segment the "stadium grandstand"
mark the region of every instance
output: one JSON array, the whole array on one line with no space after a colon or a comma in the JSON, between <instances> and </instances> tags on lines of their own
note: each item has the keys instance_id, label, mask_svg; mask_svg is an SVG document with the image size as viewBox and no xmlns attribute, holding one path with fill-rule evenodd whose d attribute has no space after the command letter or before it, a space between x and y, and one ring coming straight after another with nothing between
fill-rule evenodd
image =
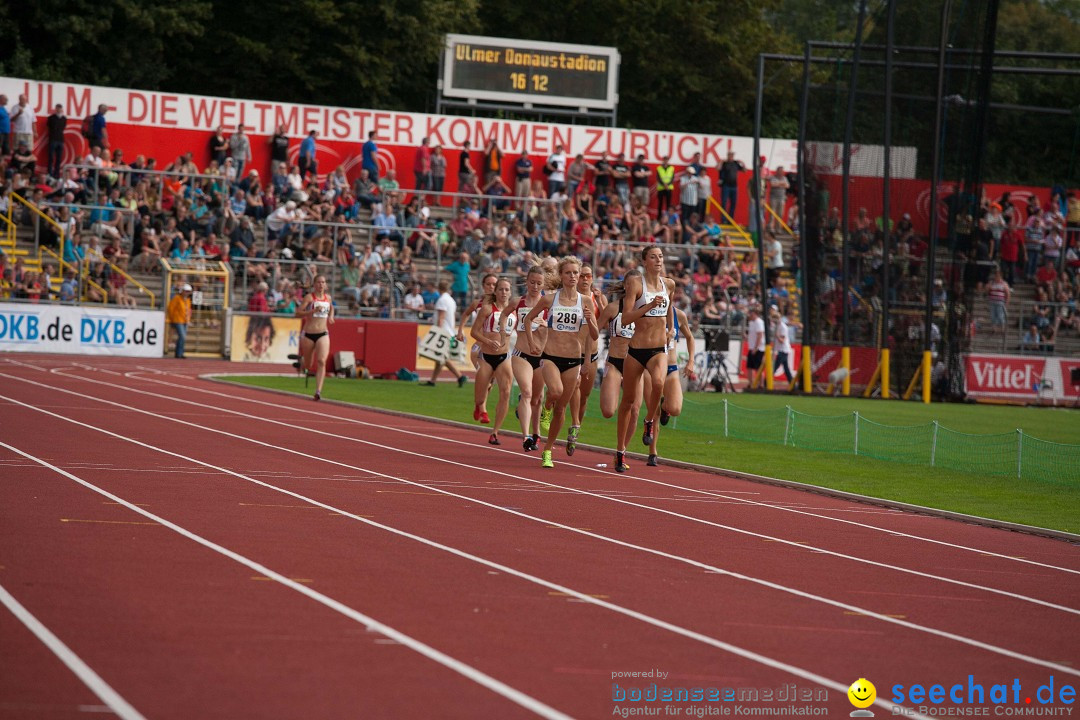
<instances>
[{"instance_id":1,"label":"stadium grandstand","mask_svg":"<svg viewBox=\"0 0 1080 720\"><path fill-rule=\"evenodd\" d=\"M684 154L677 163L653 148L629 158L626 152L515 152L499 147L497 131L475 151L467 144L444 148L427 142L380 151L376 134L331 154L313 130L279 127L271 137L248 135L235 127L178 132L167 157L154 157L169 130L155 127L152 144L129 130L140 123L130 113L111 136L107 104L83 120L65 116L65 107L18 95L39 111L31 141L11 135L12 152L1 159L6 240L0 245L0 298L13 301L109 304L130 307L164 307L172 290L190 281L223 310L263 312L290 316L316 274L327 275L340 317L430 320L440 279L464 252L469 270L456 276L453 291L460 303L474 298L485 273L509 277L519 292L530 267L544 257L574 255L593 267L598 287L613 283L638 267L641 248L656 243L665 249L666 273L676 283L675 306L686 312L697 335L722 329L732 338L743 337L748 316L766 301L801 343L801 287L796 166L768 163L760 166L765 230L762 244L748 202L753 195L753 162L737 153ZM974 310L976 348L989 351L1068 354L1080 348L1076 310L1080 201L1064 188L1025 189L1020 206L1005 194L981 197L976 234L989 234L979 261L980 296ZM840 343L840 230L849 228L852 327L860 339L872 338L875 310L867 279L882 274L882 219L855 207L846 225L833 205L810 223L824 264L816 270L812 343ZM927 251L926 223L913 218L915 191L907 207L898 202L889 223L892 273L901 301L919 308L926 300L919 272ZM1007 322L999 308L1003 285L992 281L999 266L1009 287ZM11 80L11 87L44 90L45 84ZM219 268L229 279L184 273ZM195 334L220 333L220 323L209 321ZM942 262L941 275L958 270Z\"/></svg>"}]
</instances>

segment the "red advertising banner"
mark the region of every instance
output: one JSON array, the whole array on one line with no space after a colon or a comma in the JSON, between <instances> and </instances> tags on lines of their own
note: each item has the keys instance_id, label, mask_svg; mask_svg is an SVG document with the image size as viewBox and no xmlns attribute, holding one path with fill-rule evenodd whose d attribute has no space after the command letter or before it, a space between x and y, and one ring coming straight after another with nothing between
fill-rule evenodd
<instances>
[{"instance_id":1,"label":"red advertising banner","mask_svg":"<svg viewBox=\"0 0 1080 720\"><path fill-rule=\"evenodd\" d=\"M965 388L968 396L1031 400L1042 399L1062 399L1070 392L1075 398L1075 390L1066 386L1069 379L1071 366L1080 366L1080 361L1071 361L1056 357L974 354L965 356Z\"/></svg>"},{"instance_id":2,"label":"red advertising banner","mask_svg":"<svg viewBox=\"0 0 1080 720\"><path fill-rule=\"evenodd\" d=\"M1070 359L1072 360L1060 359L1061 388L1063 397L1070 400L1077 400L1080 396L1080 359Z\"/></svg>"},{"instance_id":3,"label":"red advertising banner","mask_svg":"<svg viewBox=\"0 0 1080 720\"><path fill-rule=\"evenodd\" d=\"M543 179L539 169L560 144L570 158L579 153L594 161L603 151L613 155L624 153L630 162L640 153L651 167L668 155L675 166L686 166L699 154L699 162L709 170L714 196L719 197L715 167L731 152L751 169L754 139L748 137L599 127L337 107L193 95L0 77L0 91L12 98L25 93L38 120L34 149L42 166L47 158L46 118L55 104L60 104L68 117L63 162L73 163L85 157L89 149L79 130L81 121L105 104L110 147L123 149L128 163L138 154L156 158L159 170L189 150L199 168L210 161L209 140L215 128L222 125L227 137L241 124L249 136L253 158L249 167L270 173L269 140L280 125L291 139L288 155L293 162L298 158L300 140L312 129L318 132L317 149L318 173L323 177L342 165L351 180L360 173L361 145L374 131L380 175L394 169L403 188L415 186L412 170L416 149L425 136L432 147L441 145L449 157L445 191L458 190L457 157L466 140L472 145L474 168L489 140L495 140L504 153L503 177L512 185L514 161L523 152L532 157L535 180ZM894 214L910 213L920 231L929 226L929 182L915 179L916 148L894 148ZM852 185L852 207L875 207L881 196L881 147L866 145L858 147L859 157L866 156L859 182ZM797 143L793 139L762 138L761 153L766 167L795 168ZM1050 189L992 185L985 188L993 198L1008 190L1021 211L1026 197L1034 195L1046 203ZM819 162L817 170L839 198L839 178L828 175L836 169L837 147L832 147L829 162ZM745 191L748 172L740 179L736 219L746 222L748 197ZM936 215L946 218L947 198L955 188L942 185Z\"/></svg>"},{"instance_id":4,"label":"red advertising banner","mask_svg":"<svg viewBox=\"0 0 1080 720\"><path fill-rule=\"evenodd\" d=\"M541 167L560 144L570 158L579 153L590 159L624 153L630 162L640 153L652 167L667 155L675 166L684 166L696 159L710 170L714 197L719 197L715 167L731 152L750 169L753 152L752 137L612 128L351 108L214 97L0 77L0 91L13 99L25 93L38 120L34 151L43 167L47 158L46 118L56 103L62 106L68 118L63 163L72 163L86 156L89 147L80 132L80 123L104 103L110 147L123 149L128 163L138 154L156 158L159 170L186 152L192 152L194 162L202 169L210 160L209 141L216 127L222 126L227 138L241 124L249 136L253 158L249 166L264 174L270 171L270 138L282 125L290 139L289 158L298 159L300 141L312 130L316 130L318 171L321 178L342 165L351 180L360 173L362 145L374 131L380 176L394 169L402 188L414 188L413 166L416 150L425 136L432 147L442 146L447 157L446 191L458 190L458 155L466 142L471 144L474 168L480 166L480 156L490 139L503 150L503 176L513 187L514 163L523 151L533 159L533 179L542 180ZM796 165L796 141L764 138L760 149L768 167ZM746 218L746 173L741 181L737 217Z\"/></svg>"}]
</instances>

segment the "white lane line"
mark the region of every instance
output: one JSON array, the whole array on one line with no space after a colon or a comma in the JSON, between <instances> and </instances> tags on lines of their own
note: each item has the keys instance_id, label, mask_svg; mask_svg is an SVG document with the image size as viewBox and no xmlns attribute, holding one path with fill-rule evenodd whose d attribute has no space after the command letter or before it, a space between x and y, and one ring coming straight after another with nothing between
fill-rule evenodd
<instances>
[{"instance_id":1,"label":"white lane line","mask_svg":"<svg viewBox=\"0 0 1080 720\"><path fill-rule=\"evenodd\" d=\"M377 632L397 642L528 710L542 717L557 720L571 720L569 716L463 662L456 659L363 613L270 569L264 565L207 539L56 466L1 441L0 447L4 447L57 473L116 503L256 572L308 597L313 600L363 625L370 631ZM242 475L134 440L128 440L138 445L222 471L243 478ZM103 701L109 702L102 693L94 690ZM98 430L121 439L126 439L107 431ZM63 417L46 411L40 411L56 417ZM137 713L128 717L137 718L143 717ZM334 509L327 505L316 503L327 509Z\"/></svg>"},{"instance_id":2,"label":"white lane line","mask_svg":"<svg viewBox=\"0 0 1080 720\"><path fill-rule=\"evenodd\" d=\"M47 627L42 623L13 596L4 587L0 586L0 602L58 658L81 681L114 713L124 720L145 720L143 715L133 707ZM22 454L19 450L0 443L12 451Z\"/></svg>"},{"instance_id":3,"label":"white lane line","mask_svg":"<svg viewBox=\"0 0 1080 720\"><path fill-rule=\"evenodd\" d=\"M18 404L29 409L159 453L182 459L221 471L251 483L346 516L371 527L379 529L526 581L561 594L719 649L776 670L782 671L845 694L849 686L813 672L619 605L418 535L401 530L231 470L75 420L14 400ZM189 538L317 601L411 648L444 664L454 662L452 669L492 689L503 688L521 700L539 702L464 664L345 605L275 572L256 562L216 544L84 480L0 441L0 446L36 461L94 491ZM876 704L891 711L893 705L877 699ZM568 717L551 709L552 714L543 716L562 718ZM913 712L905 716L931 720ZM1021 660L1024 656L1006 651L1012 657Z\"/></svg>"},{"instance_id":4,"label":"white lane line","mask_svg":"<svg viewBox=\"0 0 1080 720\"><path fill-rule=\"evenodd\" d=\"M542 524L546 527L555 527L588 537L689 565L709 572L723 575L845 610L852 613L950 640L987 651L1080 676L1080 671L1048 661L943 630L932 628L772 582L652 548L642 546L530 515L514 508L503 507L445 490L370 470L364 470L410 485L494 509ZM12 400L17 404L99 432L220 470L262 486L314 504L322 504L305 496L235 472L154 446L37 408L17 400ZM248 438L221 430L209 428L130 406L124 406L135 412L266 447L317 461L360 470L355 466ZM324 506L331 510L360 521L434 546L444 547L431 541L329 506ZM45 388L74 395L80 393L26 380L19 381L39 385ZM503 567L469 554L470 559L495 567ZM123 404L95 397L98 402L113 405ZM457 554L465 555L464 551L452 550ZM791 543L805 550L805 545Z\"/></svg>"},{"instance_id":5,"label":"white lane line","mask_svg":"<svg viewBox=\"0 0 1080 720\"><path fill-rule=\"evenodd\" d=\"M1028 559L1019 558L1000 553L846 519L837 518L779 504L732 496L743 493L709 491L665 482L628 473L619 477L627 478L695 494L734 500L738 502L807 516L888 534L895 537L901 537L1008 560L1080 575L1080 570L1057 566ZM124 375L129 378L236 400L312 415L326 415L311 410L213 391L193 385L167 382L144 377L132 377L139 373L129 372ZM519 456L518 451L477 444L431 434L416 432L341 416L333 415L344 422L387 430L431 440L463 445L491 452L504 453ZM578 466L590 472L611 476L611 472L584 465ZM186 376L139 367L154 373L195 380ZM246 388L254 387L241 385Z\"/></svg>"},{"instance_id":6,"label":"white lane line","mask_svg":"<svg viewBox=\"0 0 1080 720\"><path fill-rule=\"evenodd\" d=\"M871 566L878 567L1007 597L1080 616L1080 610L1048 601L1000 589L842 553L802 542L797 542L712 521L670 510L636 502L626 498L551 483L493 469L393 447L371 441L261 417L213 405L218 412L286 427L292 430L299 429L322 436L356 443L452 465L523 481L538 486L590 497L646 510L708 526L725 530ZM184 404L198 404L193 401L83 377L56 373L63 377ZM306 457L334 464L339 463L238 435L233 436L243 440L286 452L294 452ZM141 412L147 411L87 395L97 401ZM387 475L383 476L433 490L433 486ZM169 416L158 416L205 430L205 425L191 423ZM351 465L342 465L349 468L377 474L374 470ZM483 502L473 497L454 495L470 501ZM61 392L76 394L72 391L53 388ZM506 508L488 503L483 503L490 507ZM22 382L31 383L35 381L21 379Z\"/></svg>"}]
</instances>

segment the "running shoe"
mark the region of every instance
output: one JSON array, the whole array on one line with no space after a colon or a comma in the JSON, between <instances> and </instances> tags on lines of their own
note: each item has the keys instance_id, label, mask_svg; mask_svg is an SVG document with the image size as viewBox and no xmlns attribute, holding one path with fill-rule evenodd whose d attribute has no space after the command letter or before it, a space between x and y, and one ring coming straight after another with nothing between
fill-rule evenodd
<instances>
[{"instance_id":1,"label":"running shoe","mask_svg":"<svg viewBox=\"0 0 1080 720\"><path fill-rule=\"evenodd\" d=\"M313 398L315 401L319 401L321 398L321 393L317 391L314 395Z\"/></svg>"},{"instance_id":2,"label":"running shoe","mask_svg":"<svg viewBox=\"0 0 1080 720\"><path fill-rule=\"evenodd\" d=\"M576 445L580 428L579 426L571 426L568 433L566 448L566 452L568 456L572 456L576 449Z\"/></svg>"},{"instance_id":3,"label":"running shoe","mask_svg":"<svg viewBox=\"0 0 1080 720\"><path fill-rule=\"evenodd\" d=\"M624 473L628 470L628 466L625 461L623 452L616 452L615 461L615 470L620 473Z\"/></svg>"},{"instance_id":4,"label":"running shoe","mask_svg":"<svg viewBox=\"0 0 1080 720\"><path fill-rule=\"evenodd\" d=\"M667 426L671 416L666 410L661 407L660 420L660 424L663 426Z\"/></svg>"},{"instance_id":5,"label":"running shoe","mask_svg":"<svg viewBox=\"0 0 1080 720\"><path fill-rule=\"evenodd\" d=\"M533 442L531 437L525 437L522 444L524 452L529 452L535 449Z\"/></svg>"},{"instance_id":6,"label":"running shoe","mask_svg":"<svg viewBox=\"0 0 1080 720\"><path fill-rule=\"evenodd\" d=\"M488 443L492 445L502 445L496 433L492 433L489 438Z\"/></svg>"},{"instance_id":7,"label":"running shoe","mask_svg":"<svg viewBox=\"0 0 1080 720\"><path fill-rule=\"evenodd\" d=\"M654 467L658 465L657 459L657 455L653 454L650 454L646 463L647 466Z\"/></svg>"},{"instance_id":8,"label":"running shoe","mask_svg":"<svg viewBox=\"0 0 1080 720\"><path fill-rule=\"evenodd\" d=\"M467 377L463 375L462 375L458 377L457 382L459 388L463 387L466 383L467 381Z\"/></svg>"},{"instance_id":9,"label":"running shoe","mask_svg":"<svg viewBox=\"0 0 1080 720\"><path fill-rule=\"evenodd\" d=\"M642 437L642 441L645 446L650 446L655 438L655 420L646 420L644 423L644 429Z\"/></svg>"},{"instance_id":10,"label":"running shoe","mask_svg":"<svg viewBox=\"0 0 1080 720\"><path fill-rule=\"evenodd\" d=\"M541 439L539 435L535 434L531 436L531 450L537 450L539 446L539 440Z\"/></svg>"},{"instance_id":11,"label":"running shoe","mask_svg":"<svg viewBox=\"0 0 1080 720\"><path fill-rule=\"evenodd\" d=\"M422 383L420 383L420 385L429 387L433 387L437 384L433 381L429 380Z\"/></svg>"},{"instance_id":12,"label":"running shoe","mask_svg":"<svg viewBox=\"0 0 1080 720\"><path fill-rule=\"evenodd\" d=\"M550 450L546 450L542 452L542 461L541 468L554 468L554 464L552 458L552 454Z\"/></svg>"},{"instance_id":13,"label":"running shoe","mask_svg":"<svg viewBox=\"0 0 1080 720\"><path fill-rule=\"evenodd\" d=\"M479 414L479 421L483 424L490 424L490 419L489 415L486 410L481 410Z\"/></svg>"},{"instance_id":14,"label":"running shoe","mask_svg":"<svg viewBox=\"0 0 1080 720\"><path fill-rule=\"evenodd\" d=\"M553 408L543 407L540 416L539 428L541 432L546 434L550 428L550 425L553 418Z\"/></svg>"}]
</instances>

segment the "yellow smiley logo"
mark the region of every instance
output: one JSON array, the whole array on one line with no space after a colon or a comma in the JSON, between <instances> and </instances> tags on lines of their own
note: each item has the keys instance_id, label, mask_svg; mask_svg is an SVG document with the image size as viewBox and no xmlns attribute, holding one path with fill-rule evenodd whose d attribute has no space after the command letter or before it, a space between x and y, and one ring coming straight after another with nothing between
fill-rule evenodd
<instances>
[{"instance_id":1,"label":"yellow smiley logo","mask_svg":"<svg viewBox=\"0 0 1080 720\"><path fill-rule=\"evenodd\" d=\"M851 685L848 690L848 696L849 700L854 707L861 709L866 708L873 704L876 698L876 689L874 685L864 678L860 678Z\"/></svg>"}]
</instances>

